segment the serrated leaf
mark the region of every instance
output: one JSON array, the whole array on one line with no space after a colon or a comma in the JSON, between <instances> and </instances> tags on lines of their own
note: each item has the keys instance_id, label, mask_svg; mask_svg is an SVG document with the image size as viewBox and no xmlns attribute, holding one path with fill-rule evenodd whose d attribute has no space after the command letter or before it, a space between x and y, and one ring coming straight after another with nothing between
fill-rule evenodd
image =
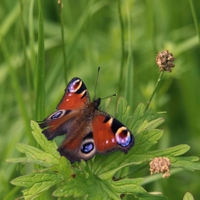
<instances>
[{"instance_id":1,"label":"serrated leaf","mask_svg":"<svg viewBox=\"0 0 200 200\"><path fill-rule=\"evenodd\" d=\"M126 193L126 194L131 193L134 191L137 193L145 193L146 191L140 186L143 181L143 179L126 179L118 181L108 180L110 181L103 181L94 177L90 177L90 179L85 179L85 177L80 177L79 175L79 177L68 180L71 182L70 183L59 188L55 191L54 191L53 195L58 197L61 196L69 197L71 196L76 197L87 196L87 199L116 199L120 200L120 195Z\"/></svg>"},{"instance_id":2,"label":"serrated leaf","mask_svg":"<svg viewBox=\"0 0 200 200\"><path fill-rule=\"evenodd\" d=\"M25 157L21 157L19 158L15 158L7 159L6 162L15 163L22 163L23 164L28 163L32 163L40 165L45 167L49 167L50 165L46 162L44 162L40 160L32 159Z\"/></svg>"},{"instance_id":3,"label":"serrated leaf","mask_svg":"<svg viewBox=\"0 0 200 200\"><path fill-rule=\"evenodd\" d=\"M163 131L162 130L154 129L152 130L145 130L141 132L139 133L141 134L136 135L135 140L136 141L135 144L135 148L132 149L134 150L131 150L133 154L140 154L146 152L147 152L147 150L151 148L153 145L157 143L157 142L161 137L163 133Z\"/></svg>"},{"instance_id":4,"label":"serrated leaf","mask_svg":"<svg viewBox=\"0 0 200 200\"><path fill-rule=\"evenodd\" d=\"M145 105L141 103L136 107L136 110L134 112L132 118L131 116L131 120L130 117L127 125L130 129L131 130L138 130L138 129L145 121L148 122L153 121L155 119L159 118L159 115L155 113L152 109L145 110ZM163 121L161 122L160 120L161 124ZM158 125L160 125L159 123Z\"/></svg>"},{"instance_id":5,"label":"serrated leaf","mask_svg":"<svg viewBox=\"0 0 200 200\"><path fill-rule=\"evenodd\" d=\"M156 128L165 121L164 120L163 118L159 118L154 120L153 120L148 123L144 126L144 129L152 130L152 129Z\"/></svg>"},{"instance_id":6,"label":"serrated leaf","mask_svg":"<svg viewBox=\"0 0 200 200\"><path fill-rule=\"evenodd\" d=\"M160 150L152 151L151 153L156 156L177 156L182 155L187 152L190 148L191 147L185 144L181 144L183 145L179 145L174 147L168 148L164 150Z\"/></svg>"},{"instance_id":7,"label":"serrated leaf","mask_svg":"<svg viewBox=\"0 0 200 200\"><path fill-rule=\"evenodd\" d=\"M105 167L101 170L98 172L98 177L102 179L103 180L108 180L112 178L116 172L125 167L131 166L134 165L138 165L142 163L143 162L142 158L140 157L141 159L138 159L137 155L134 160L130 162L130 159L128 162L128 159L124 160L125 161L119 164L117 165L119 166L113 166L111 161L110 165L111 163L111 166L107 167ZM145 159L150 159L149 157Z\"/></svg>"},{"instance_id":8,"label":"serrated leaf","mask_svg":"<svg viewBox=\"0 0 200 200\"><path fill-rule=\"evenodd\" d=\"M24 187L28 187L28 189L23 190L23 195L25 199L31 199L36 196L37 196L41 193L47 190L54 185L62 181L63 181L64 177L61 174L52 172L50 171L44 171L40 172L33 172L27 175L23 176L21 176L11 181L11 183L15 185Z\"/></svg>"},{"instance_id":9,"label":"serrated leaf","mask_svg":"<svg viewBox=\"0 0 200 200\"><path fill-rule=\"evenodd\" d=\"M122 122L125 123L127 118L127 116L131 115L129 114L130 108L131 107L127 106L127 103L125 99L121 97L118 99L116 113L116 118Z\"/></svg>"},{"instance_id":10,"label":"serrated leaf","mask_svg":"<svg viewBox=\"0 0 200 200\"><path fill-rule=\"evenodd\" d=\"M25 153L27 158L30 162L30 160L35 160L34 163L37 163L42 165L43 166L48 167L58 163L58 158L55 158L55 156L49 153L47 153L41 150L31 146L30 145L22 144L21 145L20 143L16 145L17 150L18 150L23 153Z\"/></svg>"},{"instance_id":11,"label":"serrated leaf","mask_svg":"<svg viewBox=\"0 0 200 200\"><path fill-rule=\"evenodd\" d=\"M68 196L78 197L87 195L88 191L89 189L90 191L90 186L93 184L91 180L90 182L90 179L86 179L86 177L85 176L81 176L81 174L80 173L77 177L68 179L68 184L66 184L54 191L53 195L59 197L59 196L70 197Z\"/></svg>"},{"instance_id":12,"label":"serrated leaf","mask_svg":"<svg viewBox=\"0 0 200 200\"><path fill-rule=\"evenodd\" d=\"M183 168L187 170L193 171L196 170L200 170L200 163L196 161L199 161L199 158L194 156L192 157L176 157L172 159L171 158L172 166L174 167L178 167Z\"/></svg>"},{"instance_id":13,"label":"serrated leaf","mask_svg":"<svg viewBox=\"0 0 200 200\"><path fill-rule=\"evenodd\" d=\"M38 144L41 146L44 151L49 153L53 155L54 156L58 159L60 156L60 155L57 150L57 146L54 141L48 141L44 135L43 133L42 135L42 131L39 126L37 122L33 121L31 121L31 126L33 131L32 132L33 135Z\"/></svg>"},{"instance_id":14,"label":"serrated leaf","mask_svg":"<svg viewBox=\"0 0 200 200\"><path fill-rule=\"evenodd\" d=\"M71 176L72 172L71 168L71 164L65 157L61 156L57 165L55 165L51 166L50 170L56 172L63 174L64 177L67 178L70 176Z\"/></svg>"}]
</instances>

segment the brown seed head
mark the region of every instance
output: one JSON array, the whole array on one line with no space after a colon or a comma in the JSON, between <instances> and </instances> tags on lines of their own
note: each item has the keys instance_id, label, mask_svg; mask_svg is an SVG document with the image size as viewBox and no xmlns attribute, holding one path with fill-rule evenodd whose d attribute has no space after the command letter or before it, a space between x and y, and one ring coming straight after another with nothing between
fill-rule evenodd
<instances>
[{"instance_id":1,"label":"brown seed head","mask_svg":"<svg viewBox=\"0 0 200 200\"><path fill-rule=\"evenodd\" d=\"M164 178L168 178L170 175L170 160L168 158L164 157L158 157L156 158L155 158L151 161L149 165L150 165L150 169L151 175L156 173L160 173L164 174L161 176Z\"/></svg>"},{"instance_id":2,"label":"brown seed head","mask_svg":"<svg viewBox=\"0 0 200 200\"><path fill-rule=\"evenodd\" d=\"M172 68L175 66L173 62L176 59L173 56L173 54L168 52L168 50L164 50L166 51L159 52L156 58L156 62L160 69L160 71L165 71L172 72Z\"/></svg>"}]
</instances>

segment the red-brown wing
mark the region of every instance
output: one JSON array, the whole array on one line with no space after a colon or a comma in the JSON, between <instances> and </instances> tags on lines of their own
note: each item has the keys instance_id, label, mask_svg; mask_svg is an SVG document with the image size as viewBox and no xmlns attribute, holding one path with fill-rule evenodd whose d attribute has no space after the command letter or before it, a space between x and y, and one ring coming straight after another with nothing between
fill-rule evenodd
<instances>
[{"instance_id":1,"label":"red-brown wing","mask_svg":"<svg viewBox=\"0 0 200 200\"><path fill-rule=\"evenodd\" d=\"M40 123L40 127L44 129L43 132L47 138L51 140L52 139L59 135L66 134L71 126L72 122L78 118L81 110L88 105L90 101L89 98L89 94L85 85L81 79L79 78L73 78L69 83L65 91L65 93L57 107L57 111L52 114L46 118L44 119L42 123Z\"/></svg>"},{"instance_id":2,"label":"red-brown wing","mask_svg":"<svg viewBox=\"0 0 200 200\"><path fill-rule=\"evenodd\" d=\"M86 106L86 104L88 104L90 100L89 98L89 94L85 85L81 79L74 77L69 83L65 90L65 93L57 107L57 110L62 110L60 109L69 110L77 110L82 108Z\"/></svg>"},{"instance_id":3,"label":"red-brown wing","mask_svg":"<svg viewBox=\"0 0 200 200\"><path fill-rule=\"evenodd\" d=\"M110 151L116 150L120 150L126 153L127 153L130 148L134 145L134 137L130 130L120 122L116 119L103 112L99 111L96 111L96 115L92 123L93 136L96 149L97 153L104 154Z\"/></svg>"},{"instance_id":4,"label":"red-brown wing","mask_svg":"<svg viewBox=\"0 0 200 200\"><path fill-rule=\"evenodd\" d=\"M58 110L46 118L43 122L39 123L40 126L43 130L43 134L48 138L46 139L51 140L55 138L56 136L66 134L71 126L71 125L76 118L77 118L79 111L59 110Z\"/></svg>"},{"instance_id":5,"label":"red-brown wing","mask_svg":"<svg viewBox=\"0 0 200 200\"><path fill-rule=\"evenodd\" d=\"M66 138L65 139L61 145L58 149L61 155L67 157L71 162L72 163L76 161L85 160L87 160L91 158L95 155L96 151L93 138L92 133L88 124L80 121L80 126L75 127L71 127L67 135L65 136L70 136ZM71 131L74 133L74 137L71 137L72 136Z\"/></svg>"}]
</instances>

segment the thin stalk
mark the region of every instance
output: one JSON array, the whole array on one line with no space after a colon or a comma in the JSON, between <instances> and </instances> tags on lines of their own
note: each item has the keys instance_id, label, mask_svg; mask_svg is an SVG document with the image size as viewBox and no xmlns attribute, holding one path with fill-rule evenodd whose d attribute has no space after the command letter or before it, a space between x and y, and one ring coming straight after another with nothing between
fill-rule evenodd
<instances>
[{"instance_id":1,"label":"thin stalk","mask_svg":"<svg viewBox=\"0 0 200 200\"><path fill-rule=\"evenodd\" d=\"M118 85L119 86L118 89L118 94L120 94L120 92L123 86L123 82L124 70L125 52L125 38L124 34L125 36L124 23L122 18L121 5L121 0L118 0L118 9L119 19L121 31L121 56L120 71Z\"/></svg>"},{"instance_id":2,"label":"thin stalk","mask_svg":"<svg viewBox=\"0 0 200 200\"><path fill-rule=\"evenodd\" d=\"M196 31L199 39L199 44L200 42L200 37L199 24L196 14L193 2L193 0L189 0L190 5L193 18L195 26Z\"/></svg>"},{"instance_id":3,"label":"thin stalk","mask_svg":"<svg viewBox=\"0 0 200 200\"><path fill-rule=\"evenodd\" d=\"M146 106L145 110L147 110L156 92L159 84L161 80L164 73L164 72L163 70L160 74L154 89L153 93L152 93L150 98Z\"/></svg>"},{"instance_id":4,"label":"thin stalk","mask_svg":"<svg viewBox=\"0 0 200 200\"><path fill-rule=\"evenodd\" d=\"M64 26L63 13L63 5L62 0L58 0L59 9L60 15L61 31L62 44L63 58L63 65L64 73L64 77L66 84L68 83L67 68L67 59L66 55L65 42Z\"/></svg>"},{"instance_id":5,"label":"thin stalk","mask_svg":"<svg viewBox=\"0 0 200 200\"><path fill-rule=\"evenodd\" d=\"M35 114L36 120L41 120L44 118L45 110L45 65L44 56L45 58L44 51L44 32L43 17L41 4L41 0L38 0L39 21L38 27L39 25L38 40L38 56L36 72L36 110Z\"/></svg>"},{"instance_id":6,"label":"thin stalk","mask_svg":"<svg viewBox=\"0 0 200 200\"><path fill-rule=\"evenodd\" d=\"M33 105L33 99L32 90L33 86L31 77L32 71L31 73L31 68L30 63L28 59L26 48L27 45L26 42L25 29L23 17L23 2L24 1L20 0L20 6L21 10L20 15L21 33L23 49L24 59L25 67L26 79L28 88L29 98L30 105ZM32 111L33 114L33 107L31 107Z\"/></svg>"},{"instance_id":7,"label":"thin stalk","mask_svg":"<svg viewBox=\"0 0 200 200\"><path fill-rule=\"evenodd\" d=\"M34 45L35 45L34 28L33 16L34 2L35 2L34 0L30 0L29 13L28 22L29 20L29 25L28 29L29 35L29 42L30 58L30 67L32 71L32 73L36 72L34 71L36 70L32 70L35 68L36 64L36 55ZM34 84L34 89L36 89L36 84L34 81L33 86ZM34 77L37 75L35 74L33 74L33 76Z\"/></svg>"},{"instance_id":8,"label":"thin stalk","mask_svg":"<svg viewBox=\"0 0 200 200\"><path fill-rule=\"evenodd\" d=\"M127 19L128 25L127 29L128 33L128 52L127 65L126 69L127 73L125 84L126 82L125 89L125 98L126 98L128 103L133 110L133 105L134 87L134 69L133 62L132 45L132 39L131 34L132 36L131 29L132 31L131 20L130 11L128 7L128 5L126 9L127 11Z\"/></svg>"}]
</instances>

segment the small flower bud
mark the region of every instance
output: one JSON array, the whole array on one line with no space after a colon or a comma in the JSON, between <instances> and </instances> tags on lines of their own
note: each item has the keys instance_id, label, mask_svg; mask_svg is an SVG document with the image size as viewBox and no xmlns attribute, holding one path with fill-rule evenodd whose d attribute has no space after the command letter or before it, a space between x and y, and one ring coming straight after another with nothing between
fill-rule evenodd
<instances>
[{"instance_id":1,"label":"small flower bud","mask_svg":"<svg viewBox=\"0 0 200 200\"><path fill-rule=\"evenodd\" d=\"M161 176L164 178L168 178L170 175L170 160L168 158L164 157L158 157L156 158L155 158L151 161L149 165L150 165L150 169L151 175L156 173L160 173L164 174Z\"/></svg>"},{"instance_id":2,"label":"small flower bud","mask_svg":"<svg viewBox=\"0 0 200 200\"><path fill-rule=\"evenodd\" d=\"M172 68L175 66L173 62L176 59L173 56L173 54L168 52L168 50L164 50L166 51L159 52L156 58L156 62L160 69L160 71L165 71L172 72Z\"/></svg>"}]
</instances>

